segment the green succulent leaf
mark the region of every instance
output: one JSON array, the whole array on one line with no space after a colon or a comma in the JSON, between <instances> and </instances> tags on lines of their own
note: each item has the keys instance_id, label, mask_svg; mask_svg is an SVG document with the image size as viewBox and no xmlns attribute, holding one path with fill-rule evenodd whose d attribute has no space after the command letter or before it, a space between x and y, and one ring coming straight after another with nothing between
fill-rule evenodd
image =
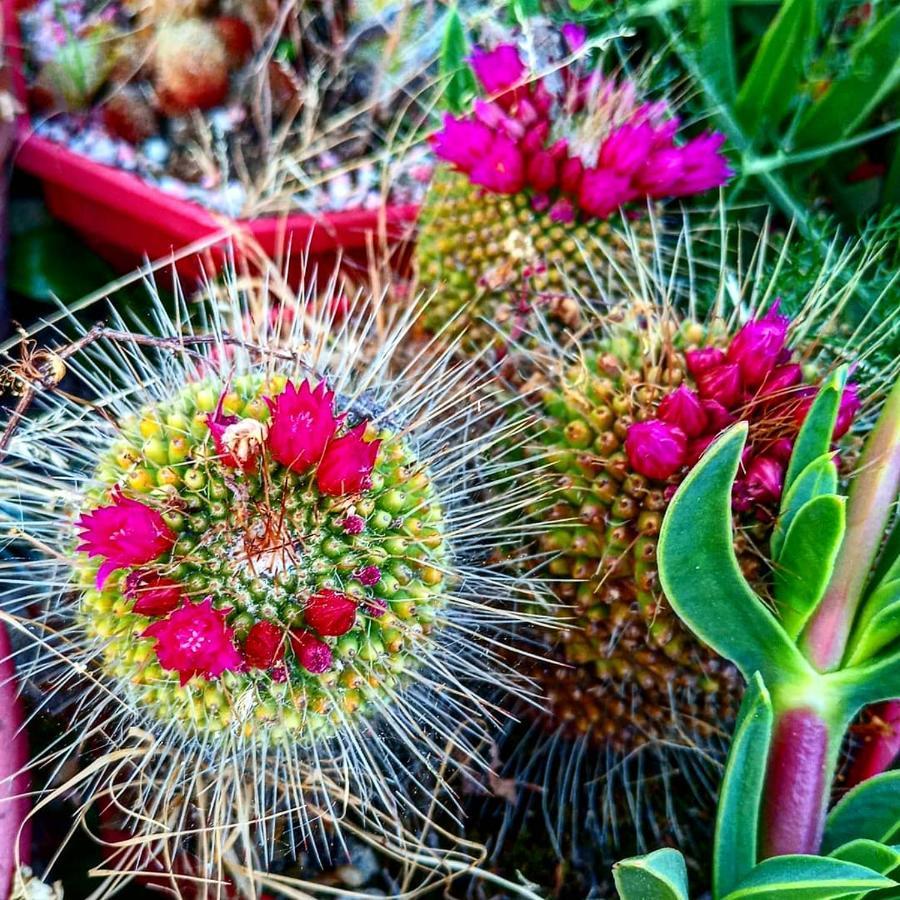
<instances>
[{"instance_id":1,"label":"green succulent leaf","mask_svg":"<svg viewBox=\"0 0 900 900\"><path fill-rule=\"evenodd\" d=\"M848 792L834 807L828 815L822 845L822 852L829 853L851 841L866 839L882 843L888 843L894 840L900 831L900 771L891 771L867 779Z\"/></svg>"},{"instance_id":2,"label":"green succulent leaf","mask_svg":"<svg viewBox=\"0 0 900 900\"><path fill-rule=\"evenodd\" d=\"M855 714L866 706L874 703L897 699L900 695L900 650L894 648L880 657L857 665L848 665L828 675L830 682L841 695L843 704L849 714Z\"/></svg>"},{"instance_id":3,"label":"green succulent leaf","mask_svg":"<svg viewBox=\"0 0 900 900\"><path fill-rule=\"evenodd\" d=\"M680 852L669 847L641 856L618 862L613 868L614 881L621 900L688 900L688 885L685 861Z\"/></svg>"},{"instance_id":4,"label":"green succulent leaf","mask_svg":"<svg viewBox=\"0 0 900 900\"><path fill-rule=\"evenodd\" d=\"M747 131L757 139L764 129L776 126L784 117L802 79L805 65L816 37L816 0L785 0L763 38L735 102L735 114Z\"/></svg>"},{"instance_id":5,"label":"green succulent leaf","mask_svg":"<svg viewBox=\"0 0 900 900\"><path fill-rule=\"evenodd\" d=\"M900 866L900 849L871 839L857 838L835 849L828 855L833 858L855 863L863 866L884 875L888 875L895 869Z\"/></svg>"},{"instance_id":6,"label":"green succulent leaf","mask_svg":"<svg viewBox=\"0 0 900 900\"><path fill-rule=\"evenodd\" d=\"M802 900L826 900L845 897L859 892L891 887L895 882L877 872L856 863L825 857L798 855L772 857L757 865L741 882L737 888L725 896L723 900Z\"/></svg>"},{"instance_id":7,"label":"green succulent leaf","mask_svg":"<svg viewBox=\"0 0 900 900\"><path fill-rule=\"evenodd\" d=\"M896 8L863 34L852 46L846 73L834 80L826 92L816 100L801 119L793 138L794 150L827 144L853 133L862 125L875 109L900 83L900 67L896 64L900 55L900 8Z\"/></svg>"},{"instance_id":8,"label":"green succulent leaf","mask_svg":"<svg viewBox=\"0 0 900 900\"><path fill-rule=\"evenodd\" d=\"M847 658L847 666L857 666L873 657L900 637L900 579L884 585L876 591L868 601L867 610L869 606L876 607L876 611L865 620L853 633Z\"/></svg>"},{"instance_id":9,"label":"green succulent leaf","mask_svg":"<svg viewBox=\"0 0 900 900\"><path fill-rule=\"evenodd\" d=\"M785 478L785 502L788 498L788 493L800 475L812 463L827 453L831 445L842 393L847 380L848 370L847 366L840 366L823 383L805 419L796 439Z\"/></svg>"},{"instance_id":10,"label":"green succulent leaf","mask_svg":"<svg viewBox=\"0 0 900 900\"><path fill-rule=\"evenodd\" d=\"M470 98L475 94L476 86L474 75L467 61L469 50L465 27L455 5L448 15L441 51L439 67L441 77L445 84L443 99L445 105L451 112L458 113L462 112Z\"/></svg>"},{"instance_id":11,"label":"green succulent leaf","mask_svg":"<svg viewBox=\"0 0 900 900\"><path fill-rule=\"evenodd\" d=\"M697 23L697 43L704 48L704 52L698 60L710 82L717 88L721 97L730 103L737 93L731 4L722 0L695 0L694 19Z\"/></svg>"},{"instance_id":12,"label":"green succulent leaf","mask_svg":"<svg viewBox=\"0 0 900 900\"><path fill-rule=\"evenodd\" d=\"M900 579L900 516L895 521L881 551L877 564L874 568L870 582L873 592L888 582Z\"/></svg>"},{"instance_id":13,"label":"green succulent leaf","mask_svg":"<svg viewBox=\"0 0 900 900\"><path fill-rule=\"evenodd\" d=\"M757 858L758 820L774 717L771 699L761 676L755 672L747 687L733 736L719 795L713 859L713 896L721 896L732 890L754 868Z\"/></svg>"},{"instance_id":14,"label":"green succulent leaf","mask_svg":"<svg viewBox=\"0 0 900 900\"><path fill-rule=\"evenodd\" d=\"M846 498L831 494L813 497L796 513L788 530L774 574L774 595L784 629L791 638L796 639L823 596L831 577L846 527L845 514Z\"/></svg>"},{"instance_id":15,"label":"green succulent leaf","mask_svg":"<svg viewBox=\"0 0 900 900\"><path fill-rule=\"evenodd\" d=\"M798 474L789 490L785 491L782 501L780 515L774 528L770 544L772 558L775 562L779 561L786 534L799 510L809 501L818 496L825 494L834 494L837 489L838 475L832 452L827 452L811 462Z\"/></svg>"},{"instance_id":16,"label":"green succulent leaf","mask_svg":"<svg viewBox=\"0 0 900 900\"><path fill-rule=\"evenodd\" d=\"M733 549L731 505L731 491L747 432L746 423L738 423L716 440L683 482L670 504L662 526L658 550L658 559L661 583L673 610L698 636L721 655L733 661L747 678L758 670L769 687L780 684L787 675L808 675L810 667L774 616L754 592L742 574Z\"/></svg>"}]
</instances>

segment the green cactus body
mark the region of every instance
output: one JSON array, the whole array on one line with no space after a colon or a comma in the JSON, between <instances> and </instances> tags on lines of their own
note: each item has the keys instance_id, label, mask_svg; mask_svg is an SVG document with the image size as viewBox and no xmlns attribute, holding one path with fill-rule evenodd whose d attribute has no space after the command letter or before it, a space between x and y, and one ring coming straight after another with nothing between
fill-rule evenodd
<instances>
[{"instance_id":1,"label":"green cactus body","mask_svg":"<svg viewBox=\"0 0 900 900\"><path fill-rule=\"evenodd\" d=\"M541 383L535 409L541 428L531 450L538 456L549 459L558 476L556 497L532 508L532 516L560 523L538 539L557 593L564 604L561 630L553 641L553 655L561 666L536 666L531 674L543 683L551 704L546 724L576 737L582 735L626 753L646 743L673 740L678 733L701 739L725 728L737 713L742 687L740 673L693 637L675 616L660 589L656 564L656 542L668 501L680 475L665 482L650 479L632 469L624 445L630 424L654 418L660 399L680 385L692 386L683 351L699 345L723 347L728 343L719 330L694 322L683 323L669 340L658 340L643 332L636 319L582 346L575 361ZM761 551L772 528L772 517L761 520L754 513L741 516L735 544L746 576L759 585L767 574Z\"/></svg>"},{"instance_id":2,"label":"green cactus body","mask_svg":"<svg viewBox=\"0 0 900 900\"><path fill-rule=\"evenodd\" d=\"M215 608L225 613L238 647L256 622L269 621L285 632L304 625L306 600L321 589L338 590L357 601L359 611L352 629L337 637L325 637L335 662L319 675L302 668L288 645L279 668L226 671L217 680L196 675L185 683L159 664L152 639L141 637L152 619L132 612L135 601L125 595L125 574L118 570L96 589L97 561L79 553L75 574L81 592L80 621L89 638L102 645L103 671L125 686L132 703L162 723L177 722L187 732L211 736L231 729L246 739L298 742L327 735L349 716L363 716L395 691L419 645L427 641L442 603L447 562L441 507L434 494L431 478L400 436L383 429L369 490L348 496L326 496L317 489L312 473L297 474L266 458L257 471L229 469L218 459L207 422L224 389L220 383L210 380L189 384L174 398L144 408L140 414L120 423L120 436L98 463L94 488L87 492L86 512L106 502L112 485L157 510L177 538L170 551L155 564L158 573L179 583L191 602L211 597ZM283 376L248 375L235 378L223 400L224 413L265 423L271 415L263 396L277 395L286 384ZM349 515L365 521L360 533L350 533L345 525ZM375 585L358 580L366 570L380 575Z\"/></svg>"},{"instance_id":3,"label":"green cactus body","mask_svg":"<svg viewBox=\"0 0 900 900\"><path fill-rule=\"evenodd\" d=\"M622 227L614 221L596 220L567 224L553 221L548 212L536 213L526 192L510 195L486 192L446 166L438 166L420 216L416 258L420 287L436 294L423 312L422 326L432 334L446 327L451 335L466 328L466 344L475 349L509 338L516 340L535 329L538 315L546 319L554 331L576 330L583 321L582 300L595 297L598 274L610 265L598 242L625 265L632 253ZM640 237L648 234L650 222L639 220L629 226Z\"/></svg>"}]
</instances>

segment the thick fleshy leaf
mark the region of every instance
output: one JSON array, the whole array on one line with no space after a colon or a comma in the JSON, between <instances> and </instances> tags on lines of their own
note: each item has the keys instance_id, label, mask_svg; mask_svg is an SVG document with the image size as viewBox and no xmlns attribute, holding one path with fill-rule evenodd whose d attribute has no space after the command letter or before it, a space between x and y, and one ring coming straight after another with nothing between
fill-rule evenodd
<instances>
[{"instance_id":1,"label":"thick fleshy leaf","mask_svg":"<svg viewBox=\"0 0 900 900\"><path fill-rule=\"evenodd\" d=\"M765 33L737 97L735 108L736 116L748 133L758 139L763 129L775 127L785 115L801 81L817 31L816 14L816 0L783 0L777 15Z\"/></svg>"},{"instance_id":2,"label":"thick fleshy leaf","mask_svg":"<svg viewBox=\"0 0 900 900\"><path fill-rule=\"evenodd\" d=\"M440 74L445 83L443 98L444 104L451 112L458 113L463 111L470 98L475 94L476 86L474 74L466 60L469 52L469 48L464 25L455 5L448 14L440 56Z\"/></svg>"},{"instance_id":3,"label":"thick fleshy leaf","mask_svg":"<svg viewBox=\"0 0 900 900\"><path fill-rule=\"evenodd\" d=\"M900 637L900 579L885 585L870 598L870 603L879 604L879 609L858 628L854 630L847 657L847 665L852 666L858 665L872 658Z\"/></svg>"},{"instance_id":4,"label":"thick fleshy leaf","mask_svg":"<svg viewBox=\"0 0 900 900\"><path fill-rule=\"evenodd\" d=\"M870 582L870 590L874 593L882 584L900 579L900 516L894 522L889 536L885 542L880 552L877 564L873 570Z\"/></svg>"},{"instance_id":5,"label":"thick fleshy leaf","mask_svg":"<svg viewBox=\"0 0 900 900\"><path fill-rule=\"evenodd\" d=\"M719 795L713 859L713 887L715 896L721 896L732 890L755 867L757 855L758 820L774 717L771 700L760 673L754 673L747 687L733 736Z\"/></svg>"},{"instance_id":6,"label":"thick fleshy leaf","mask_svg":"<svg viewBox=\"0 0 900 900\"><path fill-rule=\"evenodd\" d=\"M791 486L783 495L780 514L772 534L770 545L772 559L777 562L780 556L786 534L797 512L810 500L822 494L835 494L837 487L837 470L832 453L828 452L809 463L798 475Z\"/></svg>"},{"instance_id":7,"label":"thick fleshy leaf","mask_svg":"<svg viewBox=\"0 0 900 900\"><path fill-rule=\"evenodd\" d=\"M900 649L893 648L877 658L858 665L844 667L831 673L828 678L835 689L841 693L844 706L849 714L855 714L869 704L900 699Z\"/></svg>"},{"instance_id":8,"label":"thick fleshy leaf","mask_svg":"<svg viewBox=\"0 0 900 900\"><path fill-rule=\"evenodd\" d=\"M847 896L858 892L890 887L896 882L872 870L857 864L827 857L796 855L787 855L770 858L757 865L735 890L725 896L724 900L803 900L830 900Z\"/></svg>"},{"instance_id":9,"label":"thick fleshy leaf","mask_svg":"<svg viewBox=\"0 0 900 900\"><path fill-rule=\"evenodd\" d=\"M809 674L810 668L777 620L752 589L742 574L733 549L731 491L747 432L746 423L737 423L713 443L676 492L663 522L658 549L658 559L661 583L673 610L698 636L721 655L733 661L748 679L757 670L770 687L781 683L786 676Z\"/></svg>"},{"instance_id":10,"label":"thick fleshy leaf","mask_svg":"<svg viewBox=\"0 0 900 900\"><path fill-rule=\"evenodd\" d=\"M868 839L855 839L832 851L828 856L864 866L883 875L888 875L895 869L900 866L900 850L896 847Z\"/></svg>"},{"instance_id":11,"label":"thick fleshy leaf","mask_svg":"<svg viewBox=\"0 0 900 900\"><path fill-rule=\"evenodd\" d=\"M619 862L613 868L614 881L621 900L688 900L688 887L686 865L680 852L670 848L665 848L643 856L633 858Z\"/></svg>"},{"instance_id":12,"label":"thick fleshy leaf","mask_svg":"<svg viewBox=\"0 0 900 900\"><path fill-rule=\"evenodd\" d=\"M796 150L829 144L856 131L890 92L900 84L900 67L896 64L900 55L900 8L895 8L861 35L850 49L849 60L843 72L811 106L802 118L792 138L792 146Z\"/></svg>"},{"instance_id":13,"label":"thick fleshy leaf","mask_svg":"<svg viewBox=\"0 0 900 900\"><path fill-rule=\"evenodd\" d=\"M847 380L848 369L845 365L835 370L823 383L805 418L794 445L785 479L785 492L789 491L797 478L810 464L829 451L831 443L842 393Z\"/></svg>"},{"instance_id":14,"label":"thick fleshy leaf","mask_svg":"<svg viewBox=\"0 0 900 900\"><path fill-rule=\"evenodd\" d=\"M885 843L893 842L900 831L900 771L891 771L866 780L851 790L836 804L827 817L821 852L830 853L837 848L854 840L865 839Z\"/></svg>"},{"instance_id":15,"label":"thick fleshy leaf","mask_svg":"<svg viewBox=\"0 0 900 900\"><path fill-rule=\"evenodd\" d=\"M796 514L787 533L780 557L774 571L774 589L776 605L781 617L783 627L790 637L796 639L824 594L831 577L845 529L845 514L846 498L834 495L823 495L811 499Z\"/></svg>"}]
</instances>

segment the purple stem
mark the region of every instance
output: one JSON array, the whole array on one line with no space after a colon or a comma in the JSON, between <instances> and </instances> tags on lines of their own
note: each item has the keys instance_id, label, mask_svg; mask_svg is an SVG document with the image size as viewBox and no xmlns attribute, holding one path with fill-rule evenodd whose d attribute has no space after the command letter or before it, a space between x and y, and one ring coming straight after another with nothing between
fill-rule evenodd
<instances>
[{"instance_id":1,"label":"purple stem","mask_svg":"<svg viewBox=\"0 0 900 900\"><path fill-rule=\"evenodd\" d=\"M814 854L818 852L822 837L833 758L830 728L817 712L807 707L786 710L776 720L768 764L763 805L761 854L763 858L788 854Z\"/></svg>"}]
</instances>

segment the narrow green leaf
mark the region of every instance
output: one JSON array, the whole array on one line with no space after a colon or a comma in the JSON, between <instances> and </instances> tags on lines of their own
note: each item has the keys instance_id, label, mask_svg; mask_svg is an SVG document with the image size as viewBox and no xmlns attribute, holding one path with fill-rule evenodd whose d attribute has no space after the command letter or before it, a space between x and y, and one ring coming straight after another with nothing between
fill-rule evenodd
<instances>
[{"instance_id":1,"label":"narrow green leaf","mask_svg":"<svg viewBox=\"0 0 900 900\"><path fill-rule=\"evenodd\" d=\"M886 584L873 595L869 602L876 606L877 610L856 628L851 639L846 665L857 666L872 658L900 637L900 579Z\"/></svg>"},{"instance_id":2,"label":"narrow green leaf","mask_svg":"<svg viewBox=\"0 0 900 900\"><path fill-rule=\"evenodd\" d=\"M893 143L893 150L890 154L889 161L882 192L881 203L886 210L900 204L900 138L896 138Z\"/></svg>"},{"instance_id":3,"label":"narrow green leaf","mask_svg":"<svg viewBox=\"0 0 900 900\"><path fill-rule=\"evenodd\" d=\"M777 15L764 35L749 71L738 94L735 106L735 112L740 122L757 140L764 128L777 126L786 113L801 81L804 68L815 39L817 27L815 10L816 0L783 0Z\"/></svg>"},{"instance_id":4,"label":"narrow green leaf","mask_svg":"<svg viewBox=\"0 0 900 900\"><path fill-rule=\"evenodd\" d=\"M781 505L781 512L775 526L770 543L771 554L773 561L778 562L787 532L798 511L810 500L822 494L834 494L837 489L837 469L833 459L833 453L827 452L811 462L798 474L789 490L784 492Z\"/></svg>"},{"instance_id":5,"label":"narrow green leaf","mask_svg":"<svg viewBox=\"0 0 900 900\"><path fill-rule=\"evenodd\" d=\"M724 900L813 900L830 900L858 892L889 887L896 883L890 879L861 865L827 857L794 855L769 858L758 864Z\"/></svg>"},{"instance_id":6,"label":"narrow green leaf","mask_svg":"<svg viewBox=\"0 0 900 900\"><path fill-rule=\"evenodd\" d=\"M698 60L709 79L715 86L724 100L731 103L737 92L731 5L730 0L695 0L694 18L697 23L697 45L704 49Z\"/></svg>"},{"instance_id":7,"label":"narrow green leaf","mask_svg":"<svg viewBox=\"0 0 900 900\"><path fill-rule=\"evenodd\" d=\"M823 596L830 580L845 531L846 497L830 494L816 497L806 503L797 513L788 531L774 574L774 596L783 626L789 637L796 639Z\"/></svg>"},{"instance_id":8,"label":"narrow green leaf","mask_svg":"<svg viewBox=\"0 0 900 900\"><path fill-rule=\"evenodd\" d=\"M771 700L762 678L757 671L751 678L746 690L732 740L718 800L713 863L713 894L718 897L730 892L755 867L757 855L758 820L774 717Z\"/></svg>"},{"instance_id":9,"label":"narrow green leaf","mask_svg":"<svg viewBox=\"0 0 900 900\"><path fill-rule=\"evenodd\" d=\"M873 570L870 582L871 590L876 590L881 584L900 579L900 516L898 516L891 529L890 533L879 554L878 561Z\"/></svg>"},{"instance_id":10,"label":"narrow green leaf","mask_svg":"<svg viewBox=\"0 0 900 900\"><path fill-rule=\"evenodd\" d=\"M842 696L843 704L848 714L855 714L865 707L874 703L897 699L900 695L900 650L892 649L882 656L859 665L847 666L833 672L828 677L828 681Z\"/></svg>"},{"instance_id":11,"label":"narrow green leaf","mask_svg":"<svg viewBox=\"0 0 900 900\"><path fill-rule=\"evenodd\" d=\"M439 68L441 78L445 85L443 97L444 105L452 112L459 113L463 111L469 99L475 94L476 88L474 74L467 62L468 44L465 28L455 5L448 14L441 51Z\"/></svg>"},{"instance_id":12,"label":"narrow green leaf","mask_svg":"<svg viewBox=\"0 0 900 900\"><path fill-rule=\"evenodd\" d=\"M614 881L621 900L688 900L688 886L685 862L680 852L670 848L665 848L646 855L618 862L613 868Z\"/></svg>"},{"instance_id":13,"label":"narrow green leaf","mask_svg":"<svg viewBox=\"0 0 900 900\"><path fill-rule=\"evenodd\" d=\"M807 675L810 668L780 624L743 577L733 549L731 491L747 432L746 423L738 423L717 439L683 482L670 504L662 526L658 550L659 569L662 586L674 611L696 634L719 654L733 661L747 678L758 670L768 686L780 684L788 673Z\"/></svg>"},{"instance_id":14,"label":"narrow green leaf","mask_svg":"<svg viewBox=\"0 0 900 900\"><path fill-rule=\"evenodd\" d=\"M831 446L833 433L842 393L847 380L848 370L847 366L840 366L823 383L805 419L795 442L785 479L785 491L789 491L796 479L811 463L827 453Z\"/></svg>"},{"instance_id":15,"label":"narrow green leaf","mask_svg":"<svg viewBox=\"0 0 900 900\"><path fill-rule=\"evenodd\" d=\"M896 848L877 841L860 838L851 841L839 847L827 855L831 857L864 866L880 874L888 875L900 865L900 851Z\"/></svg>"},{"instance_id":16,"label":"narrow green leaf","mask_svg":"<svg viewBox=\"0 0 900 900\"><path fill-rule=\"evenodd\" d=\"M850 49L849 62L846 73L836 79L827 90L808 110L802 118L793 138L793 148L797 150L830 143L855 132L869 117L875 109L900 83L900 66L897 62L900 57L900 6L889 13L861 36Z\"/></svg>"},{"instance_id":17,"label":"narrow green leaf","mask_svg":"<svg viewBox=\"0 0 900 900\"><path fill-rule=\"evenodd\" d=\"M888 843L894 840L900 831L900 771L891 771L873 777L861 783L851 790L836 804L827 817L821 852L830 853L837 848L854 840L867 839L881 843Z\"/></svg>"}]
</instances>

